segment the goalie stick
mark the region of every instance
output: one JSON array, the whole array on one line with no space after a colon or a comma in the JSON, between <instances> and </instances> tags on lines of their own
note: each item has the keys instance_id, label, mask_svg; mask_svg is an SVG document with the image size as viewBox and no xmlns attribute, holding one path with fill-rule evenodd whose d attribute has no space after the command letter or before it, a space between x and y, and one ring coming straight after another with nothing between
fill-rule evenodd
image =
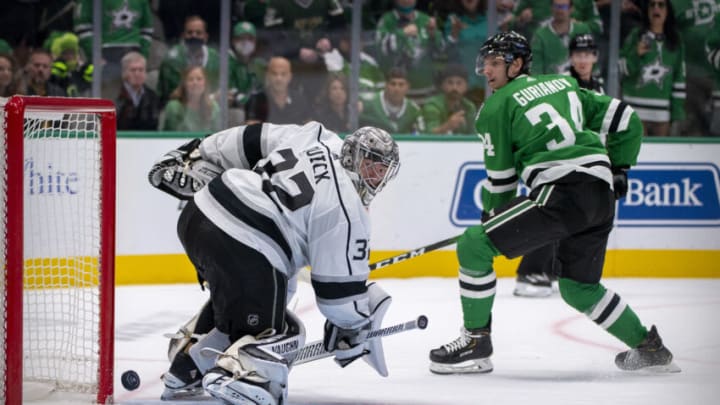
<instances>
[{"instance_id":1,"label":"goalie stick","mask_svg":"<svg viewBox=\"0 0 720 405\"><path fill-rule=\"evenodd\" d=\"M370 331L367 339L380 338L407 331L417 329L426 329L428 322L428 318L422 315L411 321L394 325L379 329ZM325 350L323 344L323 340L317 340L303 346L298 352L292 364L297 365L306 363L333 356L333 353Z\"/></svg>"},{"instance_id":2,"label":"goalie stick","mask_svg":"<svg viewBox=\"0 0 720 405\"><path fill-rule=\"evenodd\" d=\"M369 269L372 271L381 268L407 260L455 243L461 235L458 235L453 237L436 242L389 258L378 261L369 265Z\"/></svg>"}]
</instances>

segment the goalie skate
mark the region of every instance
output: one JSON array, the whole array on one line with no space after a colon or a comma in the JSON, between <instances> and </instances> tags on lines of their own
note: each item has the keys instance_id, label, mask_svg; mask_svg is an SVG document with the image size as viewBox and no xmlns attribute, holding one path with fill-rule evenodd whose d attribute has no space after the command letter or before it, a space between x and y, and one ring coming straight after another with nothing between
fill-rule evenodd
<instances>
[{"instance_id":1,"label":"goalie skate","mask_svg":"<svg viewBox=\"0 0 720 405\"><path fill-rule=\"evenodd\" d=\"M671 373L680 372L681 370L673 361L673 354L664 346L655 326L653 325L649 331L645 340L636 348L620 353L616 357L615 362L618 368L625 371L640 371L654 373Z\"/></svg>"},{"instance_id":2,"label":"goalie skate","mask_svg":"<svg viewBox=\"0 0 720 405\"><path fill-rule=\"evenodd\" d=\"M247 379L239 380L234 378L226 371L220 368L214 368L205 375L204 382L208 392L213 397L221 400L226 403L236 405L279 405L278 400L271 395L268 389L268 384L256 382L252 382Z\"/></svg>"},{"instance_id":3,"label":"goalie skate","mask_svg":"<svg viewBox=\"0 0 720 405\"><path fill-rule=\"evenodd\" d=\"M460 337L453 341L430 352L430 371L436 374L487 373L493 371L493 365L490 358L493 352L489 328L474 329L468 330L462 327Z\"/></svg>"},{"instance_id":4,"label":"goalie skate","mask_svg":"<svg viewBox=\"0 0 720 405\"><path fill-rule=\"evenodd\" d=\"M188 397L202 395L204 391L202 384L202 376L189 355L185 352L181 352L176 355L169 371L163 374L161 378L164 384L164 390L161 396L161 400L171 400Z\"/></svg>"},{"instance_id":5,"label":"goalie skate","mask_svg":"<svg viewBox=\"0 0 720 405\"><path fill-rule=\"evenodd\" d=\"M220 353L216 361L216 367L208 371L203 378L203 386L208 394L213 397L234 405L252 404L257 405L276 405L284 403L287 397L288 361L283 355L275 352L273 348L300 347L304 341L304 335L296 335L274 334L275 330L271 329L257 336L247 335L232 344L224 353Z\"/></svg>"}]
</instances>

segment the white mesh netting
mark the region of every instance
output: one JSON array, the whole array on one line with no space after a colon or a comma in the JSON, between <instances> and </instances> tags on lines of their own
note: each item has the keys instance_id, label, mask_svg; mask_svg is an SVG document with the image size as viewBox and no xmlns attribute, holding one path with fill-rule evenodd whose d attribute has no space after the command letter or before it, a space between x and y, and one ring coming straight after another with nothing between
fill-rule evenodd
<instances>
[{"instance_id":1,"label":"white mesh netting","mask_svg":"<svg viewBox=\"0 0 720 405\"><path fill-rule=\"evenodd\" d=\"M59 391L96 392L98 379L100 300L99 296L100 214L100 124L98 115L90 113L26 113L24 118L23 197L24 214L23 369L23 381L47 382ZM2 336L4 354L5 332L3 325ZM7 182L3 181L3 199Z\"/></svg>"}]
</instances>

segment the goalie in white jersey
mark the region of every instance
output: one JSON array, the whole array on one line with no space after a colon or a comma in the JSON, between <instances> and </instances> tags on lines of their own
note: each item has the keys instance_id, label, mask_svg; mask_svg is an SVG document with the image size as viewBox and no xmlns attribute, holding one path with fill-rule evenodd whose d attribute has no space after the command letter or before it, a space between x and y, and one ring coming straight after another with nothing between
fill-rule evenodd
<instances>
[{"instance_id":1,"label":"goalie in white jersey","mask_svg":"<svg viewBox=\"0 0 720 405\"><path fill-rule=\"evenodd\" d=\"M372 325L378 324L390 297L375 284L367 285L370 227L367 208L371 201L399 171L399 152L397 144L387 132L373 127L361 128L343 140L316 121L303 126L263 124L235 127L189 143L169 153L154 166L149 177L153 185L179 198L189 200L178 221L178 235L203 284L210 288L210 302L171 342L169 354L172 368L163 377L166 388L163 398L206 392L229 403L282 404L286 398L288 372L297 351L305 343L302 323L286 309L299 269L311 265L311 278L319 309L327 319L325 327L325 349L334 352L336 361L343 367L361 356L382 375L387 373L382 355L366 337ZM215 364L207 364L198 352L201 346L217 352Z\"/></svg>"}]
</instances>

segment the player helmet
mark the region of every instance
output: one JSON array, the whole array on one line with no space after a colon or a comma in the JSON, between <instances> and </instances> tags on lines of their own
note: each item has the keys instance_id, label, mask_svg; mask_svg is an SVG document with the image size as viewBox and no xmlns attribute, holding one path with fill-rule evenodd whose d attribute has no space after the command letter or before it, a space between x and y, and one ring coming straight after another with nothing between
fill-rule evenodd
<instances>
[{"instance_id":1,"label":"player helmet","mask_svg":"<svg viewBox=\"0 0 720 405\"><path fill-rule=\"evenodd\" d=\"M532 53L530 45L524 36L514 31L509 31L496 34L484 42L480 49L476 62L476 75L482 75L485 57L493 55L502 57L507 65L513 62L516 58L521 57L523 61L520 73L529 74L530 63L532 59Z\"/></svg>"},{"instance_id":2,"label":"player helmet","mask_svg":"<svg viewBox=\"0 0 720 405\"><path fill-rule=\"evenodd\" d=\"M571 54L576 51L587 51L597 53L598 49L596 42L591 34L579 34L572 38L569 44L569 51Z\"/></svg>"},{"instance_id":3,"label":"player helmet","mask_svg":"<svg viewBox=\"0 0 720 405\"><path fill-rule=\"evenodd\" d=\"M373 127L362 127L345 137L341 151L341 164L349 172L364 205L369 205L375 195L380 192L387 182L396 176L400 166L398 145L387 131Z\"/></svg>"}]
</instances>

